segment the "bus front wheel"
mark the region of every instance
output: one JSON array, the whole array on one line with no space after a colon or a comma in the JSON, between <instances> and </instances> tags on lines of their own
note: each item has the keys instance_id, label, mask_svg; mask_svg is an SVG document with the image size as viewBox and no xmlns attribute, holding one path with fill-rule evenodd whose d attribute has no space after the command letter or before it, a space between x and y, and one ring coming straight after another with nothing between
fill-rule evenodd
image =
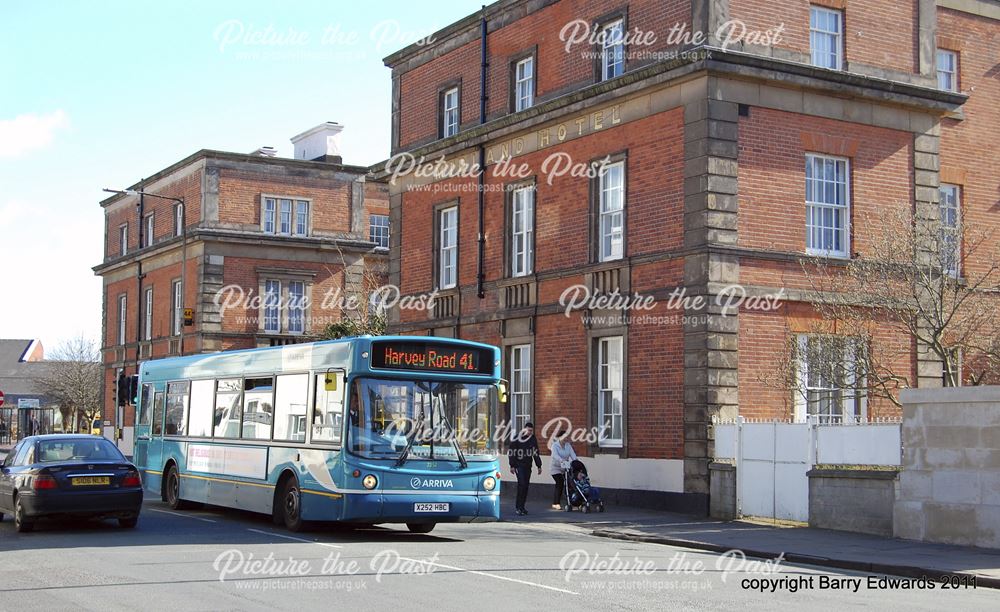
<instances>
[{"instance_id":1,"label":"bus front wheel","mask_svg":"<svg viewBox=\"0 0 1000 612\"><path fill-rule=\"evenodd\" d=\"M164 480L164 491L163 500L174 510L180 510L188 508L189 504L180 497L180 477L176 466L172 465L167 470Z\"/></svg>"},{"instance_id":2,"label":"bus front wheel","mask_svg":"<svg viewBox=\"0 0 1000 612\"><path fill-rule=\"evenodd\" d=\"M301 512L301 493L295 478L288 478L285 483L281 498L281 512L286 528L294 532L302 531L305 527L305 523L302 519Z\"/></svg>"},{"instance_id":3,"label":"bus front wheel","mask_svg":"<svg viewBox=\"0 0 1000 612\"><path fill-rule=\"evenodd\" d=\"M436 524L434 523L422 523L418 524L414 523L407 523L407 527L410 532L420 534L426 534L431 532L435 528Z\"/></svg>"}]
</instances>

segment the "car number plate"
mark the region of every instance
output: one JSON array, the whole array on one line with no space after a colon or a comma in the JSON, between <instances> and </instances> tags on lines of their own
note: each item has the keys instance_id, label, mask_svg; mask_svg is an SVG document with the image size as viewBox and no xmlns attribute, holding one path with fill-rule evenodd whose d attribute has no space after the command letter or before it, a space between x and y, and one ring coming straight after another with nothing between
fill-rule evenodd
<instances>
[{"instance_id":1,"label":"car number plate","mask_svg":"<svg viewBox=\"0 0 1000 612\"><path fill-rule=\"evenodd\" d=\"M450 508L450 503L414 503L414 512L428 513L429 512L449 512Z\"/></svg>"},{"instance_id":2,"label":"car number plate","mask_svg":"<svg viewBox=\"0 0 1000 612\"><path fill-rule=\"evenodd\" d=\"M110 485L110 477L77 477L71 479L72 486L85 486L106 485Z\"/></svg>"}]
</instances>

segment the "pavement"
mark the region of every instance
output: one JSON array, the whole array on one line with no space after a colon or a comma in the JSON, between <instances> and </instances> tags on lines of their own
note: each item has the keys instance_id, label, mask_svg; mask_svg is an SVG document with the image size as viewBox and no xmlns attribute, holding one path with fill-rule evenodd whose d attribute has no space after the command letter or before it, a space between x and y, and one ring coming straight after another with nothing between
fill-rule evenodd
<instances>
[{"instance_id":1,"label":"pavement","mask_svg":"<svg viewBox=\"0 0 1000 612\"><path fill-rule=\"evenodd\" d=\"M921 542L800 526L775 525L760 521L721 521L665 512L609 505L605 513L588 514L550 509L545 502L531 500L528 504L529 516L522 517L514 515L513 500L504 495L503 520L513 522L566 524L599 537L680 547L705 551L722 552L738 549L749 557L772 559L783 555L784 561L877 574L886 574L917 578L924 576L937 578L975 576L979 586L1000 588L1000 550L994 550Z\"/></svg>"}]
</instances>

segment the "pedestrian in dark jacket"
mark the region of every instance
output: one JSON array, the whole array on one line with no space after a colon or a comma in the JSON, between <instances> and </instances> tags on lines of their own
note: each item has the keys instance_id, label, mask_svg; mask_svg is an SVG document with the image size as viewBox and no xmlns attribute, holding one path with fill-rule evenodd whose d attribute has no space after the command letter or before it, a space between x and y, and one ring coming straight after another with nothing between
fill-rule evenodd
<instances>
[{"instance_id":1,"label":"pedestrian in dark jacket","mask_svg":"<svg viewBox=\"0 0 1000 612\"><path fill-rule=\"evenodd\" d=\"M531 466L533 461L539 474L541 474L541 462L537 440L534 434L533 424L529 421L509 445L507 453L511 471L517 476L517 489L515 511L517 515L527 515L525 506L531 475Z\"/></svg>"}]
</instances>

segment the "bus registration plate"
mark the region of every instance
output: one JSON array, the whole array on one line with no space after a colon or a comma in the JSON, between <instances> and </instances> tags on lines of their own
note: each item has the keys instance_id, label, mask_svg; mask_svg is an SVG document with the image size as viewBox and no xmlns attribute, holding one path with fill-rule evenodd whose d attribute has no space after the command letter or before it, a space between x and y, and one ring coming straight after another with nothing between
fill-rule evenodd
<instances>
[{"instance_id":1,"label":"bus registration plate","mask_svg":"<svg viewBox=\"0 0 1000 612\"><path fill-rule=\"evenodd\" d=\"M450 508L450 503L414 503L414 512L426 513L431 512L449 512Z\"/></svg>"}]
</instances>

